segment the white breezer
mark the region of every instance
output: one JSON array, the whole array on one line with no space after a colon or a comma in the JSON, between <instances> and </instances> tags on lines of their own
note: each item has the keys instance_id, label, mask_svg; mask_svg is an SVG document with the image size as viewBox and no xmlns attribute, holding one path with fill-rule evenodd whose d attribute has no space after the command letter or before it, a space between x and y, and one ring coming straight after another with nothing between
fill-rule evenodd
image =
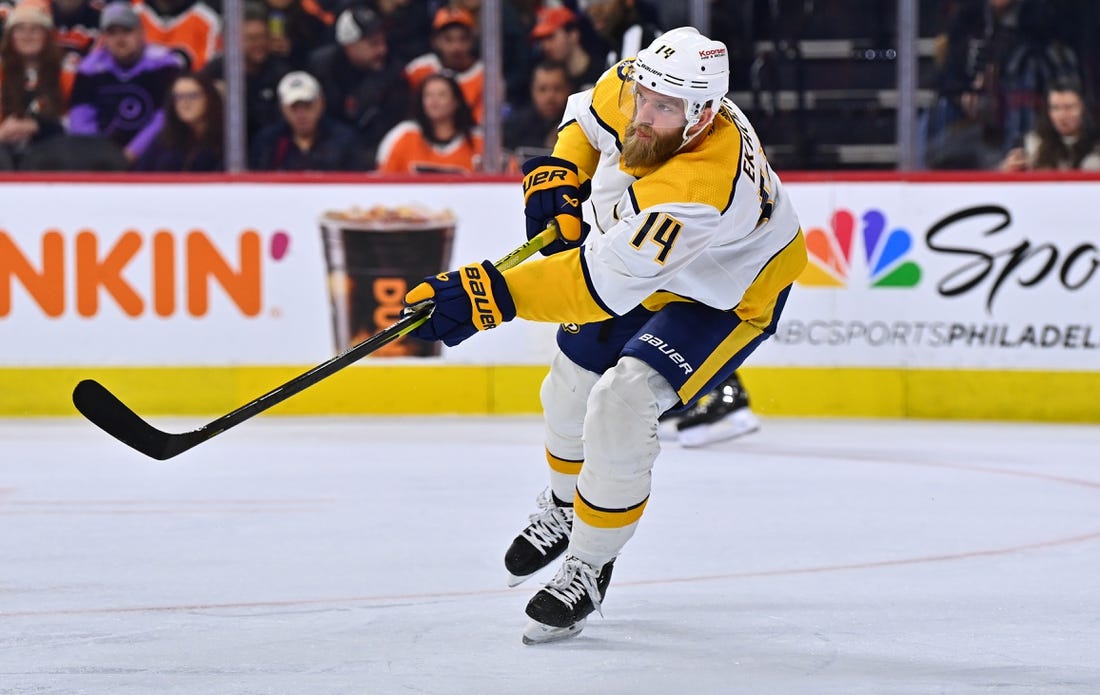
<instances>
[{"instance_id":1,"label":"white breezer","mask_svg":"<svg viewBox=\"0 0 1100 695\"><path fill-rule=\"evenodd\" d=\"M683 133L684 143L688 140L687 132L699 122L707 105L716 105L729 91L729 65L728 52L724 43L704 37L694 27L679 27L663 34L648 47L639 52L633 64L632 78L636 83L664 95L681 98L684 102L686 122Z\"/></svg>"}]
</instances>

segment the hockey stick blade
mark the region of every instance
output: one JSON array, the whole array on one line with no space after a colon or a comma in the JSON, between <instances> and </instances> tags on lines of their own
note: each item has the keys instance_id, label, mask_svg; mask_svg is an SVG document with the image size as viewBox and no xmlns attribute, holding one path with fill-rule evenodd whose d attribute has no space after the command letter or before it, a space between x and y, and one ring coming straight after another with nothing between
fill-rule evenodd
<instances>
[{"instance_id":1,"label":"hockey stick blade","mask_svg":"<svg viewBox=\"0 0 1100 695\"><path fill-rule=\"evenodd\" d=\"M398 321L345 351L233 411L195 430L176 434L162 431L149 424L99 382L92 380L83 380L73 389L72 400L78 411L92 423L124 444L156 460L166 460L184 452L238 424L259 414L410 332L427 320L435 305L429 300L416 306ZM513 267L543 248L557 238L557 226L552 222L544 231L516 249L495 264L498 269L505 270Z\"/></svg>"},{"instance_id":2,"label":"hockey stick blade","mask_svg":"<svg viewBox=\"0 0 1100 695\"><path fill-rule=\"evenodd\" d=\"M428 303L364 341L228 414L223 416L196 430L175 434L157 429L144 420L101 384L93 380L83 380L74 388L73 401L79 412L95 425L128 446L154 459L167 460L274 406L337 371L390 343L417 327L429 317L434 305Z\"/></svg>"},{"instance_id":3,"label":"hockey stick blade","mask_svg":"<svg viewBox=\"0 0 1100 695\"><path fill-rule=\"evenodd\" d=\"M147 423L101 384L93 380L81 380L73 390L73 401L78 411L99 428L136 450L154 459L165 460L185 451L202 441L202 430L183 434L171 434L160 430Z\"/></svg>"}]
</instances>

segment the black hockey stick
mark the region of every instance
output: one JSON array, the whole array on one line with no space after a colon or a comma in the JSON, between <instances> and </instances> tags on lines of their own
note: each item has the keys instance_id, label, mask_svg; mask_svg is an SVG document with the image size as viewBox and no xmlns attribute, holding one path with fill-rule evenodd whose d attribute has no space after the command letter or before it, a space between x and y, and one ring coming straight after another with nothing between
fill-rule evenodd
<instances>
[{"instance_id":1,"label":"black hockey stick","mask_svg":"<svg viewBox=\"0 0 1100 695\"><path fill-rule=\"evenodd\" d=\"M95 425L128 446L154 459L165 460L174 457L259 414L410 332L426 321L434 308L434 302L426 300L396 322L367 339L235 410L195 430L177 434L165 432L150 425L96 380L83 380L75 386L72 398L77 410ZM552 222L546 229L498 261L495 265L500 270L511 269L558 238L557 225Z\"/></svg>"}]
</instances>

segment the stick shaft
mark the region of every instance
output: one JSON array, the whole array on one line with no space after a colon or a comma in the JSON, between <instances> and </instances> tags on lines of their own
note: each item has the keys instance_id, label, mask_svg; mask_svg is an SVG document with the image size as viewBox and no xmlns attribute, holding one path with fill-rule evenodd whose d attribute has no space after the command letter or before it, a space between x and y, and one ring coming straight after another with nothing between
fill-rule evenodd
<instances>
[{"instance_id":1,"label":"stick shaft","mask_svg":"<svg viewBox=\"0 0 1100 695\"><path fill-rule=\"evenodd\" d=\"M73 391L73 402L79 412L98 427L125 444L155 459L164 460L179 454L267 410L412 331L427 320L435 305L429 300L411 308L412 312L367 339L234 410L193 431L177 434L167 433L151 426L105 387L92 379L79 382ZM540 233L498 261L495 265L501 271L514 267L549 244L557 238L557 225L552 223Z\"/></svg>"}]
</instances>

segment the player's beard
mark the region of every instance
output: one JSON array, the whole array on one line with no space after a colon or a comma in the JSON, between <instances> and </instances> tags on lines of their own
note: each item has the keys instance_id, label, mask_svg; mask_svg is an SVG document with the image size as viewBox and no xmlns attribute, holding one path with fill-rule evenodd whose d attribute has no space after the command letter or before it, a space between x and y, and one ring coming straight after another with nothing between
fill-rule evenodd
<instances>
[{"instance_id":1,"label":"player's beard","mask_svg":"<svg viewBox=\"0 0 1100 695\"><path fill-rule=\"evenodd\" d=\"M654 167L668 160L678 150L682 143L682 134L676 131L661 133L648 126L628 124L624 138L622 152L622 161L628 167ZM638 136L639 131L650 137L644 138Z\"/></svg>"}]
</instances>

